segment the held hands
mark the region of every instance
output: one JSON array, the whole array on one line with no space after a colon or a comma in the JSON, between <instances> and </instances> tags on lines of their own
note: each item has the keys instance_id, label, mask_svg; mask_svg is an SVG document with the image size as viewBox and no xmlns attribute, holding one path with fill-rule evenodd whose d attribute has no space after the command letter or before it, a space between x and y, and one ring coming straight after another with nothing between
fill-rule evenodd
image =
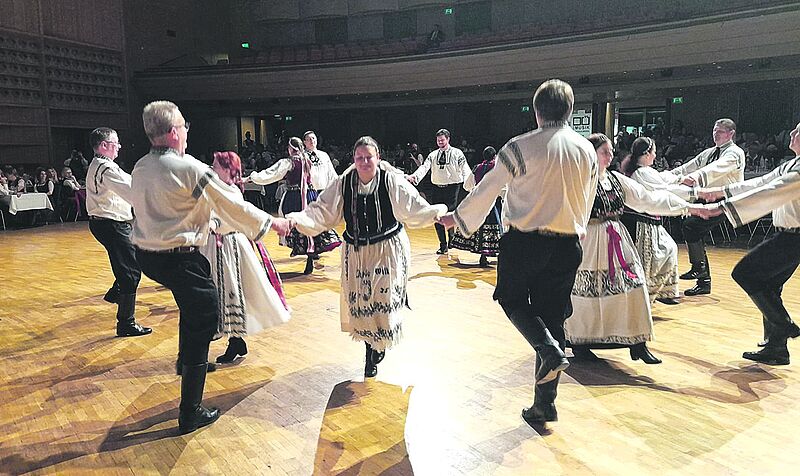
<instances>
[{"instance_id":1,"label":"held hands","mask_svg":"<svg viewBox=\"0 0 800 476\"><path fill-rule=\"evenodd\" d=\"M723 211L722 207L717 202L712 204L702 205L694 205L690 207L689 212L692 216L696 216L707 220L714 217L721 215Z\"/></svg>"},{"instance_id":2,"label":"held hands","mask_svg":"<svg viewBox=\"0 0 800 476\"><path fill-rule=\"evenodd\" d=\"M698 191L698 198L708 203L713 203L721 200L725 198L725 193L722 191L715 191L707 189L702 189Z\"/></svg>"},{"instance_id":3,"label":"held hands","mask_svg":"<svg viewBox=\"0 0 800 476\"><path fill-rule=\"evenodd\" d=\"M455 227L455 220L453 214L454 213L447 213L436 220L437 222L438 223L446 228L451 228Z\"/></svg>"},{"instance_id":4,"label":"held hands","mask_svg":"<svg viewBox=\"0 0 800 476\"><path fill-rule=\"evenodd\" d=\"M696 181L693 178L689 177L684 177L682 181L681 180L681 184L686 185L692 187L696 185Z\"/></svg>"},{"instance_id":5,"label":"held hands","mask_svg":"<svg viewBox=\"0 0 800 476\"><path fill-rule=\"evenodd\" d=\"M411 175L407 175L405 176L406 180L415 185L417 185L417 182L416 178Z\"/></svg>"},{"instance_id":6,"label":"held hands","mask_svg":"<svg viewBox=\"0 0 800 476\"><path fill-rule=\"evenodd\" d=\"M271 229L281 236L285 236L289 234L290 230L293 228L294 224L292 221L285 218L275 217L271 224Z\"/></svg>"}]
</instances>

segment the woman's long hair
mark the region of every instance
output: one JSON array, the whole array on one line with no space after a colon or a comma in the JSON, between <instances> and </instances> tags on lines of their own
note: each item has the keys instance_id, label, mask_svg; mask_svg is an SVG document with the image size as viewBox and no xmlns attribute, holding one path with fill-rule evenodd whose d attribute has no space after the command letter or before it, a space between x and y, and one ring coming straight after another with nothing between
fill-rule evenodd
<instances>
[{"instance_id":1,"label":"woman's long hair","mask_svg":"<svg viewBox=\"0 0 800 476\"><path fill-rule=\"evenodd\" d=\"M626 176L630 177L637 169L641 167L639 163L639 158L645 155L651 150L655 143L651 138L642 136L636 139L631 146L631 156L623 168L623 172Z\"/></svg>"},{"instance_id":2,"label":"woman's long hair","mask_svg":"<svg viewBox=\"0 0 800 476\"><path fill-rule=\"evenodd\" d=\"M214 152L213 159L219 163L223 168L229 171L233 183L231 184L238 187L243 193L244 189L244 186L242 178L241 158L234 152L230 151L223 151L221 152Z\"/></svg>"}]
</instances>

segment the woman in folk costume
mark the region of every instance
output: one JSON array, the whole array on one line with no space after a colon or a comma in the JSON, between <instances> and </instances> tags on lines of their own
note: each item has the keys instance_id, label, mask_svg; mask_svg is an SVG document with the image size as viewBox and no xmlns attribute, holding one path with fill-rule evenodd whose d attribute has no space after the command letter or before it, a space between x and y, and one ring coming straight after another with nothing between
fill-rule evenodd
<instances>
[{"instance_id":1,"label":"woman in folk costume","mask_svg":"<svg viewBox=\"0 0 800 476\"><path fill-rule=\"evenodd\" d=\"M377 373L377 365L383 358L386 350L400 342L402 330L402 309L408 305L406 293L410 261L410 244L403 226L420 227L428 226L447 212L446 205L431 205L421 197L415 188L403 178L402 172L380 160L379 146L372 137L364 136L354 144L354 163L323 192L316 201L300 212L290 213L287 217L303 233L312 235L331 228L344 220L346 227L344 238L346 243L342 251L342 288L340 304L341 328L356 340L366 342L365 377L374 377Z\"/></svg>"},{"instance_id":2,"label":"woman in folk costume","mask_svg":"<svg viewBox=\"0 0 800 476\"><path fill-rule=\"evenodd\" d=\"M217 288L220 307L218 333L229 336L227 351L218 357L215 362L222 364L233 362L236 358L248 354L244 336L253 334L288 321L290 317L289 307L284 296L280 279L263 243L250 241L244 234L235 231L231 225L214 218L212 224L215 239L209 239L201 251L211 264L211 274ZM222 181L242 190L242 172L240 158L233 152L215 152L213 168Z\"/></svg>"},{"instance_id":3,"label":"woman in folk costume","mask_svg":"<svg viewBox=\"0 0 800 476\"><path fill-rule=\"evenodd\" d=\"M693 205L666 191L650 191L622 174L606 170L613 156L612 143L604 134L593 134L589 138L597 152L600 175L596 195L583 244L583 258L577 272L571 298L574 313L565 323L566 337L576 357L587 359L596 358L589 347L601 348L629 347L631 358L650 364L661 363L646 347L646 342L653 339L653 325L649 298L641 264L628 232L619 220L626 205L636 211L667 215L696 214L701 205Z\"/></svg>"},{"instance_id":4,"label":"woman in folk costume","mask_svg":"<svg viewBox=\"0 0 800 476\"><path fill-rule=\"evenodd\" d=\"M285 178L287 182L287 190L283 197L279 208L281 216L285 216L289 213L303 210L309 204L317 199L317 193L312 186L310 173L311 163L302 140L297 137L290 137L288 148L289 157L281 159L272 166L264 171L251 173L248 180L259 185L266 185L276 182ZM313 260L320 254L332 250L341 245L341 240L335 230L328 229L317 232L310 241L307 236L293 230L286 238L285 244L292 249L291 256L302 255L307 255L307 259L304 274L310 274L313 270Z\"/></svg>"},{"instance_id":5,"label":"woman in folk costume","mask_svg":"<svg viewBox=\"0 0 800 476\"><path fill-rule=\"evenodd\" d=\"M494 206L487 216L483 225L470 237L465 237L456 229L451 243L452 247L481 255L480 262L480 267L488 267L488 256L496 257L499 252L499 241L504 231L501 223L502 205L502 197L497 197ZM474 168L471 175L465 181L463 187L467 192L480 182L486 174L494 168L497 153L494 147L488 145L483 152L483 161Z\"/></svg>"},{"instance_id":6,"label":"woman in folk costume","mask_svg":"<svg viewBox=\"0 0 800 476\"><path fill-rule=\"evenodd\" d=\"M631 234L640 257L651 301L656 300L665 304L679 304L676 300L680 295L678 287L678 251L676 243L662 225L660 217L625 209L625 214L635 221L635 232ZM630 160L623 163L622 172L649 190L665 190L675 194L687 201L692 199L693 192L690 187L668 182L652 165L656 157L656 143L650 137L639 137L632 143Z\"/></svg>"}]
</instances>

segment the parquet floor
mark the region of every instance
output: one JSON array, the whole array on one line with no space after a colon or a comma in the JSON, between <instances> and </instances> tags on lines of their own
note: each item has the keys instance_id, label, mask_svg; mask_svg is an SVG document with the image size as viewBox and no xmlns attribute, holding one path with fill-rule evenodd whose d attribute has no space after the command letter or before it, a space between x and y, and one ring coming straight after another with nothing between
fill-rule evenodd
<instances>
[{"instance_id":1,"label":"parquet floor","mask_svg":"<svg viewBox=\"0 0 800 476\"><path fill-rule=\"evenodd\" d=\"M496 272L457 262L456 257L436 257L433 229L411 231L413 254L410 297L413 310L406 319L403 344L388 353L376 379L362 381L364 349L338 330L339 253L324 257L311 277L302 276L303 260L290 259L271 234L266 241L280 271L294 312L291 322L247 339L250 353L243 361L208 375L205 402L221 407L223 415L214 425L183 437L176 432L179 379L173 374L177 340L177 311L170 293L144 278L138 300L138 321L155 329L151 336L114 339L114 307L101 299L112 278L104 251L81 222L0 233L0 473L9 474L360 474L474 475L585 474L784 474L797 465L800 446L800 346L792 341L795 363L785 367L762 366L740 359L741 351L754 349L760 334L760 315L728 273L744 251L710 247L715 294L675 306L655 305L657 340L650 347L665 363L653 366L630 361L625 350L598 351L603 361L573 364L562 379L558 404L561 421L539 434L522 422L518 412L532 400L533 353L490 298ZM800 280L793 278L783 292L790 311L800 318ZM224 351L224 341L212 342L211 358ZM476 257L460 252L462 261L476 263Z\"/></svg>"}]
</instances>

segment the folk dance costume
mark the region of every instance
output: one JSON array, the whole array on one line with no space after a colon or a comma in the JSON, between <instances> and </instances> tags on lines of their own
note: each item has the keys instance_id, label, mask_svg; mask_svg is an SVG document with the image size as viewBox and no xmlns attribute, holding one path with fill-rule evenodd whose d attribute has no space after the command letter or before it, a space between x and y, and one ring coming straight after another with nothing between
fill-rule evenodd
<instances>
[{"instance_id":1,"label":"folk dance costume","mask_svg":"<svg viewBox=\"0 0 800 476\"><path fill-rule=\"evenodd\" d=\"M90 218L89 227L92 234L104 247L108 254L115 280L105 295L104 300L118 304L116 332L118 336L137 336L152 333L152 328L143 327L136 323L134 314L137 289L141 276L141 271L136 259L134 246L131 240L132 227L130 223L133 219L132 208L129 202L131 194L131 176L121 169L112 159L96 154L88 168L86 186L86 207Z\"/></svg>"},{"instance_id":2,"label":"folk dance costume","mask_svg":"<svg viewBox=\"0 0 800 476\"><path fill-rule=\"evenodd\" d=\"M686 177L694 179L697 187L704 187L723 186L744 181L745 156L744 151L731 140L721 146L709 148L697 155L694 159L679 167L670 171L671 180L672 183L679 183ZM684 238L687 244L691 266L691 270L679 277L683 279L697 279L696 286L685 291L686 295L710 294L711 290L710 268L706 254L703 238L708 232L721 224L725 220L721 215L707 220L697 217L687 217L683 222L682 229Z\"/></svg>"},{"instance_id":3,"label":"folk dance costume","mask_svg":"<svg viewBox=\"0 0 800 476\"><path fill-rule=\"evenodd\" d=\"M457 229L451 241L451 247L482 255L481 264L485 263L485 257L489 256L494 257L498 255L499 249L499 243L504 231L502 224L502 198L497 197L494 205L478 230L467 238ZM477 165L464 183L463 188L469 192L482 180L485 175L495 167L497 157L493 157Z\"/></svg>"},{"instance_id":4,"label":"folk dance costume","mask_svg":"<svg viewBox=\"0 0 800 476\"><path fill-rule=\"evenodd\" d=\"M673 299L680 296L678 281L678 251L676 243L661 223L661 218L626 208L625 214L635 219L635 228L631 235L634 240L635 246L642 264L643 271L651 301L659 300L669 303L673 303ZM675 194L687 201L696 199L694 190L686 186L671 184L658 172L650 166L641 166L634 171L630 177L650 191L665 190Z\"/></svg>"},{"instance_id":5,"label":"folk dance costume","mask_svg":"<svg viewBox=\"0 0 800 476\"><path fill-rule=\"evenodd\" d=\"M219 319L218 291L212 278L210 263L198 250L208 240L212 210L223 222L233 224L249 238L257 242L271 227L272 217L244 200L240 192L221 181L209 167L191 156L166 147L155 147L137 162L132 174L131 203L136 211L132 239L137 248L136 258L142 270L148 277L170 289L180 310L179 333L179 364L182 375L179 426L182 433L190 432L217 419L218 412L204 409L201 404L208 363L209 344L216 332Z\"/></svg>"},{"instance_id":6,"label":"folk dance costume","mask_svg":"<svg viewBox=\"0 0 800 476\"><path fill-rule=\"evenodd\" d=\"M601 175L585 238L583 242L583 257L577 273L571 297L573 315L565 323L566 338L573 347L582 351L588 348L579 346L631 346L631 355L633 359L643 358L647 364L661 362L646 351L643 344L653 338L653 326L649 297L639 256L626 229L619 221L625 205L640 212L679 215L688 213L689 203L666 191L648 191L636 182L621 174L609 171Z\"/></svg>"},{"instance_id":7,"label":"folk dance costume","mask_svg":"<svg viewBox=\"0 0 800 476\"><path fill-rule=\"evenodd\" d=\"M285 178L287 182L287 190L282 199L279 208L281 216L286 216L290 213L304 210L309 204L317 200L319 193L315 187L327 188L336 178L335 172L331 175L332 165L330 169L323 166L323 161L318 161L316 166L309 158L303 155L280 159L272 167L260 172L251 172L250 181L260 185L266 185L276 182ZM316 255L330 251L341 245L341 239L335 230L330 229L322 230L313 236L311 241L308 237L293 229L283 243L291 249L291 256L302 255Z\"/></svg>"},{"instance_id":8,"label":"folk dance costume","mask_svg":"<svg viewBox=\"0 0 800 476\"><path fill-rule=\"evenodd\" d=\"M743 357L750 360L775 365L789 364L789 352L786 344L789 337L795 338L800 336L800 330L790 317L781 299L783 286L800 264L800 157L796 157L763 176L722 187L727 199L720 203L725 216L736 227L752 222L771 212L776 232L746 254L733 270L732 276L753 301L763 316L766 341L764 348L758 352L744 352Z\"/></svg>"},{"instance_id":9,"label":"folk dance costume","mask_svg":"<svg viewBox=\"0 0 800 476\"><path fill-rule=\"evenodd\" d=\"M341 254L342 266L340 310L342 331L350 334L354 340L365 342L377 352L382 352L399 343L402 335L402 309L407 306L407 288L410 260L410 244L403 226L424 227L446 212L446 205L429 205L411 184L390 165L381 160L375 177L368 184L362 184L353 165L320 194L319 198L302 211L288 214L288 218L296 222L296 227L305 234L314 235L331 228L344 220L346 227L344 234L345 244Z\"/></svg>"},{"instance_id":10,"label":"folk dance costume","mask_svg":"<svg viewBox=\"0 0 800 476\"><path fill-rule=\"evenodd\" d=\"M536 351L534 405L523 411L523 417L531 426L537 422L557 420L555 401L560 374L569 364L564 355L564 320L569 314L570 294L575 278L575 272L581 260L581 245L579 237L584 235L597 183L597 157L591 143L571 129L564 120L543 123L540 129L515 137L500 150L497 157L498 166L487 173L456 209L454 217L458 230L467 237L479 228L503 188L507 186L502 223L510 229L500 240L496 288L493 297L499 302L509 319Z\"/></svg>"},{"instance_id":11,"label":"folk dance costume","mask_svg":"<svg viewBox=\"0 0 800 476\"><path fill-rule=\"evenodd\" d=\"M414 183L420 183L430 170L432 187L430 191L430 203L447 205L448 211L456 210L459 190L463 185L464 181L470 176L471 172L466 158L461 150L448 145L445 149L436 149L429 154L422 164L410 177ZM440 246L436 254L446 254L448 247L448 238L444 227L437 223L435 227Z\"/></svg>"},{"instance_id":12,"label":"folk dance costume","mask_svg":"<svg viewBox=\"0 0 800 476\"><path fill-rule=\"evenodd\" d=\"M276 326L288 321L290 317L289 307L284 296L280 277L275 268L264 245L260 242L252 241L229 225L214 217L211 224L217 224L213 236L200 250L210 263L212 278L217 288L219 307L219 320L217 326L217 334L232 337L241 337L255 334L264 329ZM245 355L247 352L245 344L243 350L238 348L238 355ZM218 363L227 363L218 359Z\"/></svg>"}]
</instances>

